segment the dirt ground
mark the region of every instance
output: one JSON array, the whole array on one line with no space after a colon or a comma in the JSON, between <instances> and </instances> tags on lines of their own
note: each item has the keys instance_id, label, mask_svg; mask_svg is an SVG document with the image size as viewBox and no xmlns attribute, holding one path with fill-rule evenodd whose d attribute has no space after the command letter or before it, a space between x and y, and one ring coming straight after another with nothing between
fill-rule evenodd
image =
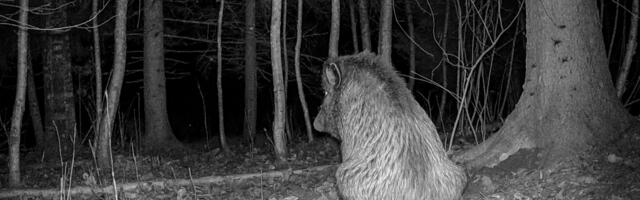
<instances>
[{"instance_id":1,"label":"dirt ground","mask_svg":"<svg viewBox=\"0 0 640 200\"><path fill-rule=\"evenodd\" d=\"M231 199L306 200L331 200L338 199L335 184L334 172L340 160L337 142L330 138L321 138L316 142L311 144L297 140L290 150L290 155L287 163L276 163L269 145L250 148L239 142L231 142L234 153L224 154L217 149L204 151L201 144L188 144L190 148L195 150L180 152L169 152L161 156L147 156L135 155L128 151L115 152L114 157L114 171L98 171L89 153L79 153L73 163L66 163L64 167L57 163L41 163L39 156L32 153L26 154L22 171L24 183L23 189L6 189L6 178L2 178L0 188L0 199L60 199L65 196L74 199L115 199L112 185L118 185L117 199ZM576 161L560 164L558 168L542 171L535 168L517 168L507 164L490 169L485 169L472 173L464 199L513 199L518 200L541 199L627 199L631 200L640 199L640 132L632 135L625 135L621 142L600 150L596 150ZM527 162L533 159L522 154L520 159L513 159L513 166L521 166L516 162ZM0 173L1 177L7 177L7 168L2 166ZM0 157L0 165L6 166L6 157Z\"/></svg>"},{"instance_id":2,"label":"dirt ground","mask_svg":"<svg viewBox=\"0 0 640 200\"><path fill-rule=\"evenodd\" d=\"M524 200L537 199L572 200L577 199L592 200L635 200L640 199L640 129L628 135L623 135L620 142L598 149L594 149L579 156L578 160L560 163L555 168L542 170L537 167L539 163L533 163L538 155L536 152L520 152L493 168L484 168L473 173L473 177L469 183L465 192L465 199L493 199L498 200L505 199Z\"/></svg>"}]
</instances>

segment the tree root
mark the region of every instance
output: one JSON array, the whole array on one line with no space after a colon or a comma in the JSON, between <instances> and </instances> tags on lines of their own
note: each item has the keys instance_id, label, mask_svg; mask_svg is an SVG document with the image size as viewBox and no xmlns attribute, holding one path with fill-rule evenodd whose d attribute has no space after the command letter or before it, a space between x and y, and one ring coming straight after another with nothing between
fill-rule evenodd
<instances>
[{"instance_id":1,"label":"tree root","mask_svg":"<svg viewBox=\"0 0 640 200\"><path fill-rule=\"evenodd\" d=\"M467 169L475 169L483 167L493 167L505 160L521 149L528 149L536 147L536 146L523 131L524 130L513 123L510 123L501 128L499 132L489 138L485 141L478 145L453 157L454 162L463 163Z\"/></svg>"}]
</instances>

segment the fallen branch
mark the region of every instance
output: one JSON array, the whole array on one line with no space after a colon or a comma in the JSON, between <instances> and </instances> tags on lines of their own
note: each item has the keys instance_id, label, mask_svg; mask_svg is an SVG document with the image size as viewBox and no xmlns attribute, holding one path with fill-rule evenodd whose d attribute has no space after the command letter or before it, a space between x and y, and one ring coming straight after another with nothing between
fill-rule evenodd
<instances>
[{"instance_id":1,"label":"fallen branch","mask_svg":"<svg viewBox=\"0 0 640 200\"><path fill-rule=\"evenodd\" d=\"M127 192L136 190L139 186L146 187L158 187L179 186L183 186L195 184L217 184L226 182L241 181L256 178L267 178L288 177L291 175L296 175L307 174L311 172L323 171L335 168L337 165L324 165L310 168L295 170L287 169L283 170L260 173L241 174L221 176L210 176L193 179L181 179L161 180L149 181L126 183L117 185L119 192ZM0 192L0 199L4 199L25 196L55 197L60 195L60 189L2 189ZM80 186L69 189L67 195L74 195L107 194L113 194L113 186L107 186L102 188L86 186Z\"/></svg>"}]
</instances>

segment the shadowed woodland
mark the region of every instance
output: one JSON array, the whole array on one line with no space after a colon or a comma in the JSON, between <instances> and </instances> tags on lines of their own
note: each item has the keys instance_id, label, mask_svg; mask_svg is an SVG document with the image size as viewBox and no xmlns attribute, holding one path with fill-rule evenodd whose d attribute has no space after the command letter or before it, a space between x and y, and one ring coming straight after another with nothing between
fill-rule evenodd
<instances>
[{"instance_id":1,"label":"shadowed woodland","mask_svg":"<svg viewBox=\"0 0 640 200\"><path fill-rule=\"evenodd\" d=\"M347 199L456 199L524 199L640 199L640 71L637 47L639 0L547 0L490 1L486 0L432 1L400 0L212 1L184 0L16 0L0 1L0 97L0 199Z\"/></svg>"}]
</instances>

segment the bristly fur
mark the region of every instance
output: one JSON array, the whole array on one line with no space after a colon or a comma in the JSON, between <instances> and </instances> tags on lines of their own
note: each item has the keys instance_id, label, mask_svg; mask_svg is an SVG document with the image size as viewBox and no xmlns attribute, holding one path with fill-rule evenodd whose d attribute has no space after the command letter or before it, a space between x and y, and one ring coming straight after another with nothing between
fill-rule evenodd
<instances>
[{"instance_id":1,"label":"bristly fur","mask_svg":"<svg viewBox=\"0 0 640 200\"><path fill-rule=\"evenodd\" d=\"M330 133L342 139L341 149L343 161L336 173L337 183L343 198L347 200L404 199L452 200L460 198L466 182L464 170L449 160L437 135L435 127L426 113L415 100L403 81L391 66L382 62L381 58L370 52L364 52L354 55L340 57L326 62L323 77L323 87L327 93L321 109L314 123L315 128ZM331 62L336 65L340 75L338 85L332 85L327 79L327 73L331 73Z\"/></svg>"}]
</instances>

